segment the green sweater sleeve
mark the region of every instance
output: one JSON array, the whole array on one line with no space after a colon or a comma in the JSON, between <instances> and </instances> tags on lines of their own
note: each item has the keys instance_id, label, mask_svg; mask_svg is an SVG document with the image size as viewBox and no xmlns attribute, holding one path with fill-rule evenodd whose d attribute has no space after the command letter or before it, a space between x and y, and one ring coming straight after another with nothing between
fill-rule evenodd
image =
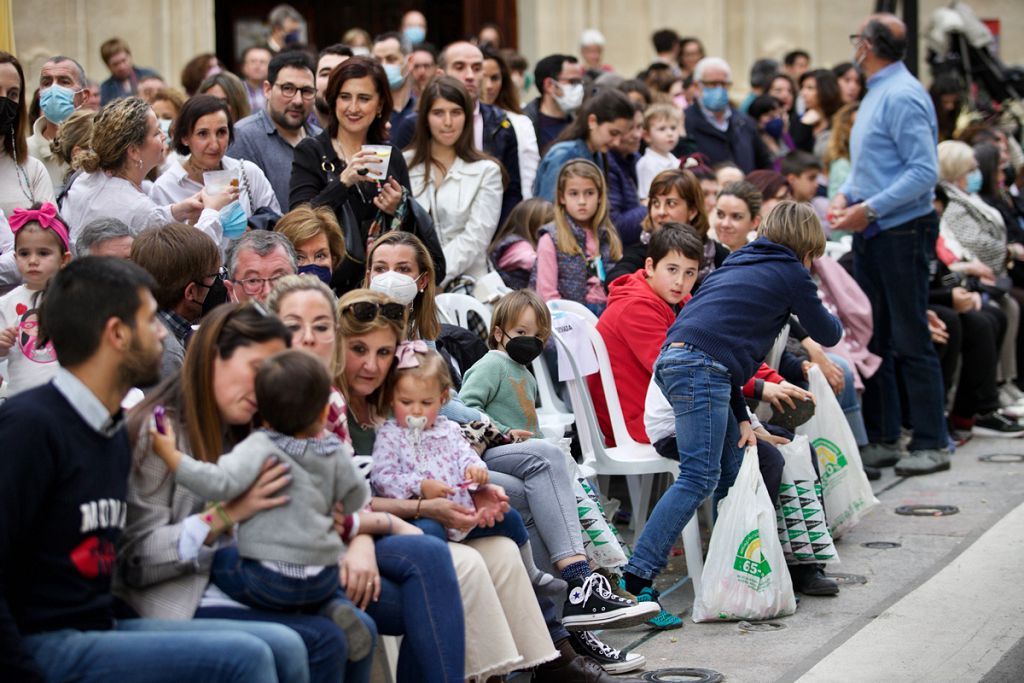
<instances>
[{"instance_id":1,"label":"green sweater sleeve","mask_svg":"<svg viewBox=\"0 0 1024 683\"><path fill-rule=\"evenodd\" d=\"M465 373L459 395L466 405L487 414L498 428L503 432L507 432L510 428L500 422L490 409L497 396L503 380L504 373L500 362L495 362L496 358L493 354L488 354L474 365Z\"/></svg>"}]
</instances>

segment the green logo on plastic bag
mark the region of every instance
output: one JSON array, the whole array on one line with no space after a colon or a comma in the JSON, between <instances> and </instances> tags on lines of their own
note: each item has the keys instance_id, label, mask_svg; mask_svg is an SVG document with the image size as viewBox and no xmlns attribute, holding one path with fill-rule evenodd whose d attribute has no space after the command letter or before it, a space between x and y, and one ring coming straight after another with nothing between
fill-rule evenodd
<instances>
[{"instance_id":1,"label":"green logo on plastic bag","mask_svg":"<svg viewBox=\"0 0 1024 683\"><path fill-rule=\"evenodd\" d=\"M769 575L772 569L761 551L761 543L759 532L756 528L746 536L739 545L734 563L734 569L741 573L737 578L743 583L753 589L759 591L770 583Z\"/></svg>"},{"instance_id":2,"label":"green logo on plastic bag","mask_svg":"<svg viewBox=\"0 0 1024 683\"><path fill-rule=\"evenodd\" d=\"M813 441L812 445L816 452L819 461L821 472L821 486L825 489L829 489L829 481L844 470L848 464L847 458L836 444L824 438L818 438Z\"/></svg>"}]
</instances>

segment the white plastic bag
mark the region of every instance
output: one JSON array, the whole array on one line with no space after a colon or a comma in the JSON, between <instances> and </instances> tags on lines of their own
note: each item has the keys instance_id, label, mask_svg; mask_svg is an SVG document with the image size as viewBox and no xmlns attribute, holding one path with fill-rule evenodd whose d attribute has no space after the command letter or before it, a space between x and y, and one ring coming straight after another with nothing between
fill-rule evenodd
<instances>
[{"instance_id":1,"label":"white plastic bag","mask_svg":"<svg viewBox=\"0 0 1024 683\"><path fill-rule=\"evenodd\" d=\"M863 468L855 438L836 397L820 369L813 366L808 374L809 388L816 398L816 411L809 421L797 428L797 434L806 435L817 453L826 513L831 534L835 540L854 527L867 512L878 504Z\"/></svg>"},{"instance_id":2,"label":"white plastic bag","mask_svg":"<svg viewBox=\"0 0 1024 683\"><path fill-rule=\"evenodd\" d=\"M791 442L777 447L785 460L779 494L779 507L777 511L777 522L780 541L787 564L832 563L840 562L826 521L821 484L812 464L807 436L797 435Z\"/></svg>"},{"instance_id":3,"label":"white plastic bag","mask_svg":"<svg viewBox=\"0 0 1024 683\"><path fill-rule=\"evenodd\" d=\"M790 575L786 567L775 524L776 514L760 474L756 446L747 449L734 485L720 505L720 515L714 527L702 576L702 588L694 603L693 618L694 622L748 619L761 620L792 614L797 608Z\"/></svg>"}]
</instances>

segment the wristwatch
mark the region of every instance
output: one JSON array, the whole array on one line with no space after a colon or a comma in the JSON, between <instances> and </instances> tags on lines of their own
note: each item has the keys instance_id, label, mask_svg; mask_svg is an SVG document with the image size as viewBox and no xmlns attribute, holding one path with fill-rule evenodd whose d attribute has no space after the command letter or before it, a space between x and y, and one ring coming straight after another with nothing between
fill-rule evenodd
<instances>
[{"instance_id":1,"label":"wristwatch","mask_svg":"<svg viewBox=\"0 0 1024 683\"><path fill-rule=\"evenodd\" d=\"M880 214L866 202L863 204L865 216L869 224L878 220Z\"/></svg>"}]
</instances>

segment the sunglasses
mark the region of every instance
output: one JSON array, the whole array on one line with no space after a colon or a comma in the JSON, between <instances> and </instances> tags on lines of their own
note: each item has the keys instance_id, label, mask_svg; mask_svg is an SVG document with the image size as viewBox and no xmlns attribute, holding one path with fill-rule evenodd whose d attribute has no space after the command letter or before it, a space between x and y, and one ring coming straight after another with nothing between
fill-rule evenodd
<instances>
[{"instance_id":1,"label":"sunglasses","mask_svg":"<svg viewBox=\"0 0 1024 683\"><path fill-rule=\"evenodd\" d=\"M367 302L356 302L347 306L342 312L350 315L358 321L366 323L372 321L379 316L381 316L389 320L400 322L404 321L406 309L403 305L396 303L383 303Z\"/></svg>"}]
</instances>

